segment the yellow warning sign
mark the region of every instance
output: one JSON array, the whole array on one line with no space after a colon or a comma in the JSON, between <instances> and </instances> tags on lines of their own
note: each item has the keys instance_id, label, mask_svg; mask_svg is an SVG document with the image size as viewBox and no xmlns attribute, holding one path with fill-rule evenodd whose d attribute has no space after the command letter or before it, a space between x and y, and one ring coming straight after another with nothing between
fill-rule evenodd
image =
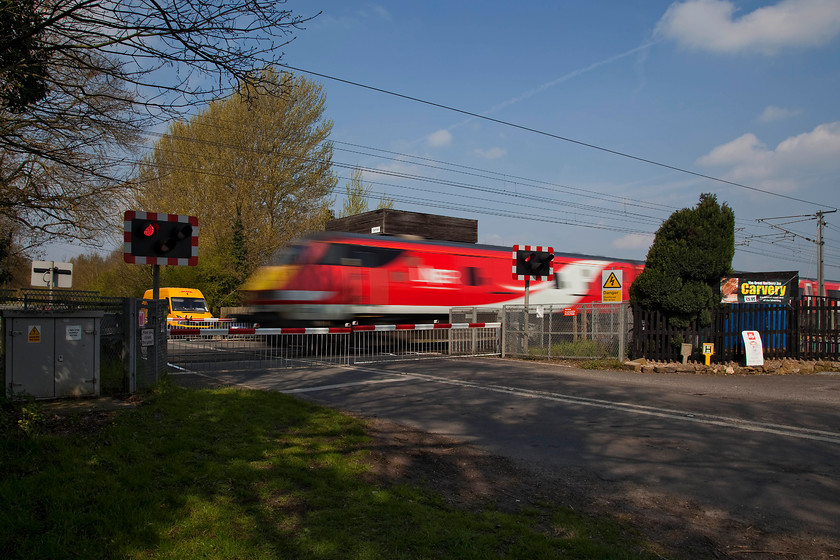
<instances>
[{"instance_id":1,"label":"yellow warning sign","mask_svg":"<svg viewBox=\"0 0 840 560\"><path fill-rule=\"evenodd\" d=\"M623 270L602 270L602 297L601 301L605 303L621 303L623 300L623 292L622 288L623 274Z\"/></svg>"},{"instance_id":2,"label":"yellow warning sign","mask_svg":"<svg viewBox=\"0 0 840 560\"><path fill-rule=\"evenodd\" d=\"M33 325L29 327L27 342L32 343L41 343L41 338L40 327L37 325Z\"/></svg>"},{"instance_id":3,"label":"yellow warning sign","mask_svg":"<svg viewBox=\"0 0 840 560\"><path fill-rule=\"evenodd\" d=\"M608 289L621 289L621 282L617 277L614 271L610 271L609 275L603 285L603 288Z\"/></svg>"}]
</instances>

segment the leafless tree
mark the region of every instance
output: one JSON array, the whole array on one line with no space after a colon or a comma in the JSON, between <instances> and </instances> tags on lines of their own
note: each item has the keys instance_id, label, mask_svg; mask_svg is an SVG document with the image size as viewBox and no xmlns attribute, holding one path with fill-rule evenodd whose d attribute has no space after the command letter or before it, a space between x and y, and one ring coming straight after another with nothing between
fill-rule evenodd
<instances>
[{"instance_id":1,"label":"leafless tree","mask_svg":"<svg viewBox=\"0 0 840 560\"><path fill-rule=\"evenodd\" d=\"M256 71L282 59L282 48L309 18L294 16L279 0L0 0L0 216L17 227L17 246L25 249L55 238L89 241L100 239L104 225L115 220L113 202L129 178L143 132L190 113L192 109L246 84L249 91L260 92L264 74Z\"/></svg>"}]
</instances>

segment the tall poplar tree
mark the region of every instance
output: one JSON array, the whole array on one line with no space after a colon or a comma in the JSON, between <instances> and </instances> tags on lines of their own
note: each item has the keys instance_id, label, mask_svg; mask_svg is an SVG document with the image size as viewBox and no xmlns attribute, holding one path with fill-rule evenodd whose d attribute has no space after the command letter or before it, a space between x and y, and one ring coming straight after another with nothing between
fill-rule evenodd
<instances>
[{"instance_id":1,"label":"tall poplar tree","mask_svg":"<svg viewBox=\"0 0 840 560\"><path fill-rule=\"evenodd\" d=\"M269 68L263 71L262 82L272 84L273 90L266 93L255 91L246 85L229 97L212 103L188 121L172 124L144 160L137 177L131 207L137 210L192 215L199 217L199 273L203 273L207 282L216 284L220 300L228 300L248 274L288 241L307 232L322 229L332 203L330 195L337 182L331 170L332 144L327 140L333 124L324 117L326 105L321 86L311 81ZM166 271L170 275L183 276L188 271Z\"/></svg>"},{"instance_id":2,"label":"tall poplar tree","mask_svg":"<svg viewBox=\"0 0 840 560\"><path fill-rule=\"evenodd\" d=\"M363 170L359 167L354 167L351 172L350 180L346 185L346 196L339 217L342 218L366 212L369 210L369 200L372 186L363 182ZM383 196L380 199L376 209L393 209L394 201Z\"/></svg>"}]
</instances>

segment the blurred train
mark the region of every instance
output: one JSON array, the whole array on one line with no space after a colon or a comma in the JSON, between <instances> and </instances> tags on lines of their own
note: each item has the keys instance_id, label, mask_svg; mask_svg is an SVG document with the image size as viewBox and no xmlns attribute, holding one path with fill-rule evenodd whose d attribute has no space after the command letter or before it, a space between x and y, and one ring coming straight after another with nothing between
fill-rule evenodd
<instances>
[{"instance_id":1,"label":"blurred train","mask_svg":"<svg viewBox=\"0 0 840 560\"><path fill-rule=\"evenodd\" d=\"M514 279L512 249L507 247L374 235L333 232L322 232L300 240L275 255L271 263L259 269L242 288L248 310L247 319L265 326L316 325L343 324L354 319L361 324L413 322L447 319L451 307L498 307L524 303L525 281ZM629 301L628 288L644 267L644 262L554 251L554 275L547 280L530 280L529 305L569 306L602 302L602 270L622 270L622 301ZM800 297L817 294L816 280L800 279ZM825 281L826 295L840 298L840 282Z\"/></svg>"},{"instance_id":2,"label":"blurred train","mask_svg":"<svg viewBox=\"0 0 840 560\"><path fill-rule=\"evenodd\" d=\"M512 248L400 237L332 232L323 232L298 241L277 254L270 264L260 269L242 286L250 319L263 326L300 324L315 325L343 324L351 320L369 324L380 322L415 322L447 318L451 307L495 307L524 303L525 281L513 279ZM554 275L548 280L530 280L529 305L571 305L601 301L601 272L606 269L623 271L622 289L624 302L628 297L627 289L643 267L644 262L559 252L555 250Z\"/></svg>"},{"instance_id":3,"label":"blurred train","mask_svg":"<svg viewBox=\"0 0 840 560\"><path fill-rule=\"evenodd\" d=\"M800 278L799 285L799 296L803 297L818 296L818 284L817 280L808 278ZM828 280L824 280L823 285L824 283L825 296L829 298L840 299L840 282Z\"/></svg>"}]
</instances>

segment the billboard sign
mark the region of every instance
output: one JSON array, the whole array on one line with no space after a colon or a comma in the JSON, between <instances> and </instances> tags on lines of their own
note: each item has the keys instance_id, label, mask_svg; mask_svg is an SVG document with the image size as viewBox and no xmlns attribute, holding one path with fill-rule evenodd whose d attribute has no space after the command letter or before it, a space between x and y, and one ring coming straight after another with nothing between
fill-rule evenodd
<instances>
[{"instance_id":1,"label":"billboard sign","mask_svg":"<svg viewBox=\"0 0 840 560\"><path fill-rule=\"evenodd\" d=\"M789 304L793 300L798 298L798 285L799 281L798 272L794 271L785 271L783 272L738 273L722 278L720 282L721 303L758 303Z\"/></svg>"}]
</instances>

